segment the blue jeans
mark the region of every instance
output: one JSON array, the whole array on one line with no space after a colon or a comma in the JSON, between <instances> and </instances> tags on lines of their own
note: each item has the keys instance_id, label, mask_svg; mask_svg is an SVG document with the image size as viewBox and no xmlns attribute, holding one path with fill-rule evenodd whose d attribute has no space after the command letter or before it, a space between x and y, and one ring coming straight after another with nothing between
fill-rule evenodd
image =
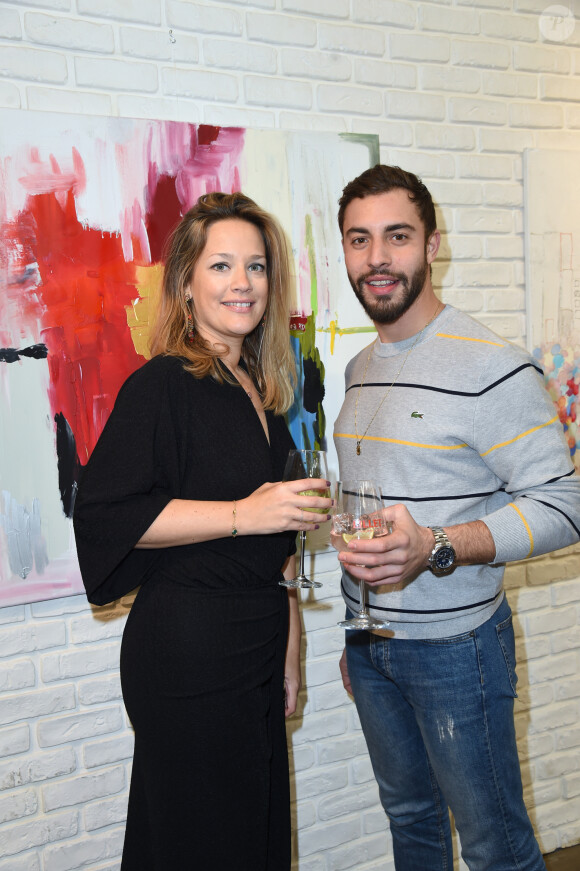
<instances>
[{"instance_id":1,"label":"blue jeans","mask_svg":"<svg viewBox=\"0 0 580 871\"><path fill-rule=\"evenodd\" d=\"M546 871L523 800L513 716L513 701L516 696L515 650L511 611L505 598L491 619L472 632L449 638L421 641L386 638L359 631L346 631L347 665L357 707L379 788L381 801L390 822L397 871L453 871L453 861L448 808L453 812L461 843L462 856L471 871Z\"/></svg>"}]
</instances>

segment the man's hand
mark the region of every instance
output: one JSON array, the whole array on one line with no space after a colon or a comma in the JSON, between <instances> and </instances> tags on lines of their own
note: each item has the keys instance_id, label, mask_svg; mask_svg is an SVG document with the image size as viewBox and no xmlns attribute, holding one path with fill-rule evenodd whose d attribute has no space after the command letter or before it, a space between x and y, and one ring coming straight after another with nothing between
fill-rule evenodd
<instances>
[{"instance_id":1,"label":"man's hand","mask_svg":"<svg viewBox=\"0 0 580 871\"><path fill-rule=\"evenodd\" d=\"M339 662L339 666L341 674L343 685L345 689L348 693L352 695L352 689L350 679L348 673L347 663L346 658L346 649L344 649Z\"/></svg>"},{"instance_id":2,"label":"man's hand","mask_svg":"<svg viewBox=\"0 0 580 871\"><path fill-rule=\"evenodd\" d=\"M369 540L353 539L345 550L340 551L338 558L352 576L363 580L371 586L381 584L395 584L405 579L412 578L427 567L429 556L434 545L434 535L428 527L422 527L417 524L405 506L399 504L383 509L385 520L392 524L393 530L390 534Z\"/></svg>"},{"instance_id":3,"label":"man's hand","mask_svg":"<svg viewBox=\"0 0 580 871\"><path fill-rule=\"evenodd\" d=\"M433 532L429 527L420 526L416 523L406 507L400 503L383 509L384 519L392 524L393 533L368 540L362 539L352 539L344 550L339 551L339 560L353 577L363 580L372 587L381 584L395 584L405 580L411 580L428 567L428 560L435 543ZM482 520L477 520L444 528L457 554L457 564L484 564L493 562L496 552L494 540L487 525Z\"/></svg>"}]
</instances>

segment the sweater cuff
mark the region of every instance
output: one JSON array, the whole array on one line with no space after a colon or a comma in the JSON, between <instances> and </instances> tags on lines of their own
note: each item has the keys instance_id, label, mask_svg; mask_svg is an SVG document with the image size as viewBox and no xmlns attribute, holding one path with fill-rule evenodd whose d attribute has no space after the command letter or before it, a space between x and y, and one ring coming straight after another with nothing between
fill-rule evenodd
<instances>
[{"instance_id":1,"label":"sweater cuff","mask_svg":"<svg viewBox=\"0 0 580 871\"><path fill-rule=\"evenodd\" d=\"M514 504L509 504L481 519L488 527L495 543L496 553L493 564L525 559L533 555L533 539L531 531L517 508Z\"/></svg>"}]
</instances>

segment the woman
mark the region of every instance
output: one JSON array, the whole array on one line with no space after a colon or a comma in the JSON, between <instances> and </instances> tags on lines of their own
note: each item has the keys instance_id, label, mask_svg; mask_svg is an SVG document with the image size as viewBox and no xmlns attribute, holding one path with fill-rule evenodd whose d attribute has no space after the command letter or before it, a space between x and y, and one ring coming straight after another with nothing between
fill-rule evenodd
<instances>
[{"instance_id":1,"label":"woman","mask_svg":"<svg viewBox=\"0 0 580 871\"><path fill-rule=\"evenodd\" d=\"M272 218L242 193L203 195L174 232L165 269L161 303L152 342L153 358L127 380L82 478L74 513L80 566L90 602L103 605L141 585L125 629L121 653L121 675L125 704L135 732L135 748L122 871L157 871L216 868L231 871L283 871L290 867L288 774L284 716L293 713L300 684L299 659L300 631L297 598L278 585L283 576L294 577L294 535L328 519L329 499L297 495L316 481L279 483L292 441L281 415L292 403L293 362L288 338L289 270L284 237ZM306 507L318 509L318 513L304 515Z\"/></svg>"}]
</instances>

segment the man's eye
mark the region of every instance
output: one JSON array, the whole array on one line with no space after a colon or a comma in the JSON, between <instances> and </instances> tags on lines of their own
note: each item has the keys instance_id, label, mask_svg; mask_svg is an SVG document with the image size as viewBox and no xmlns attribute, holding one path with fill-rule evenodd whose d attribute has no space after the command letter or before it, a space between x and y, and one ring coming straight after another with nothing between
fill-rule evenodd
<instances>
[{"instance_id":1,"label":"man's eye","mask_svg":"<svg viewBox=\"0 0 580 871\"><path fill-rule=\"evenodd\" d=\"M358 245L363 244L366 242L366 237L354 237L352 241L354 245Z\"/></svg>"},{"instance_id":2,"label":"man's eye","mask_svg":"<svg viewBox=\"0 0 580 871\"><path fill-rule=\"evenodd\" d=\"M407 235L403 233L398 233L393 235L393 240L398 241L403 241L407 239Z\"/></svg>"}]
</instances>

